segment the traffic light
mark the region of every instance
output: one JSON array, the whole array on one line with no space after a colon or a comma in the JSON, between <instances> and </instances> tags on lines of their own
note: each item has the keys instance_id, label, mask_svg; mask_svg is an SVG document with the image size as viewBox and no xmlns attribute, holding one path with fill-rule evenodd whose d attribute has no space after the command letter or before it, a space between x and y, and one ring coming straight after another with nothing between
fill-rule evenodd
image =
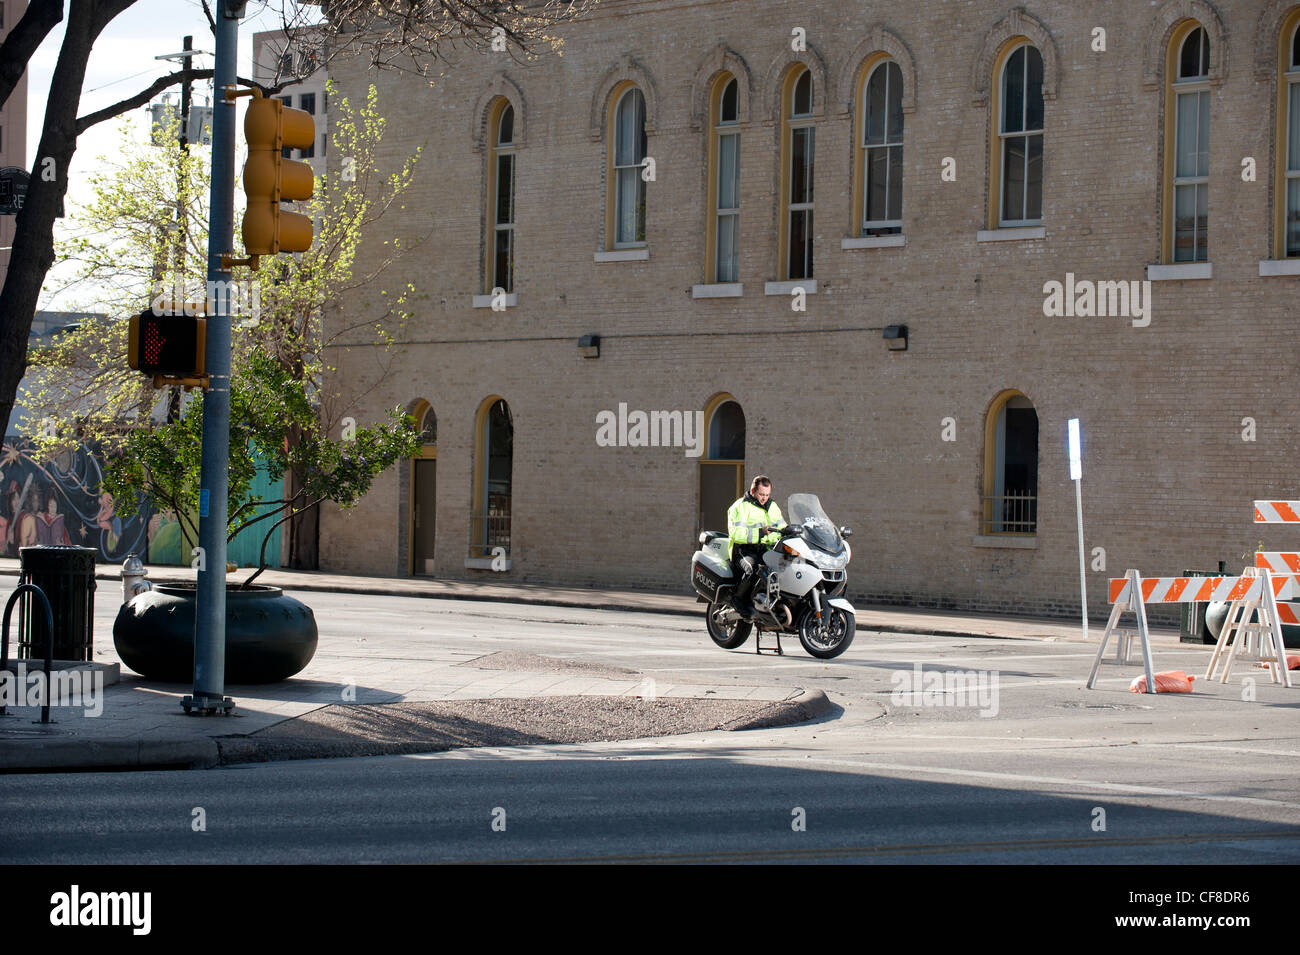
<instances>
[{"instance_id":1,"label":"traffic light","mask_svg":"<svg viewBox=\"0 0 1300 955\"><path fill-rule=\"evenodd\" d=\"M243 123L249 153L244 168L244 187L248 203L242 229L245 248L250 256L273 255L279 252L303 252L309 249L313 235L311 220L306 216L280 209L281 201L309 199L314 191L313 171L307 163L283 158L282 149L311 147L314 143L315 129L312 116L304 111L286 107L281 100L262 96L255 90Z\"/></svg>"},{"instance_id":2,"label":"traffic light","mask_svg":"<svg viewBox=\"0 0 1300 955\"><path fill-rule=\"evenodd\" d=\"M200 316L181 314L159 314L150 308L130 317L128 355L129 367L154 377L154 385L173 384L200 386L205 384L207 378L205 370L206 319Z\"/></svg>"}]
</instances>

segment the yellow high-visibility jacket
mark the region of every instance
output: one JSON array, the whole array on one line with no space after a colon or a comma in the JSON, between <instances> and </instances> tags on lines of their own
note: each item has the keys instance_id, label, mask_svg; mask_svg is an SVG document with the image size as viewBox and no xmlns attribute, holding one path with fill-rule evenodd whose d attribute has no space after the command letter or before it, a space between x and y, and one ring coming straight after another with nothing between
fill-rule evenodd
<instances>
[{"instance_id":1,"label":"yellow high-visibility jacket","mask_svg":"<svg viewBox=\"0 0 1300 955\"><path fill-rule=\"evenodd\" d=\"M774 498L769 500L766 510L751 495L747 494L732 504L728 511L729 540L728 551L729 558L735 544L775 544L779 539L779 535L772 533L760 537L760 529L764 526L784 527L786 523Z\"/></svg>"}]
</instances>

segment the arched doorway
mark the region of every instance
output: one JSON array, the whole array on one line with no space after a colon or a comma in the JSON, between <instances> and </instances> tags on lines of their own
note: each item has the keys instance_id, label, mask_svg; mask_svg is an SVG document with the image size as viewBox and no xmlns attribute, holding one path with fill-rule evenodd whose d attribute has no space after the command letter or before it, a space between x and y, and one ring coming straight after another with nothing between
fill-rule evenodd
<instances>
[{"instance_id":1,"label":"arched doorway","mask_svg":"<svg viewBox=\"0 0 1300 955\"><path fill-rule=\"evenodd\" d=\"M721 394L713 398L705 408L707 442L706 453L699 463L699 509L697 519L696 533L705 530L726 530L726 510L744 492L745 416L739 403L729 394Z\"/></svg>"},{"instance_id":2,"label":"arched doorway","mask_svg":"<svg viewBox=\"0 0 1300 955\"><path fill-rule=\"evenodd\" d=\"M982 534L1034 535L1037 530L1038 446L1039 427L1038 416L1030 399L1019 391L1009 390L999 395L992 404L986 418L985 441L985 471Z\"/></svg>"},{"instance_id":3,"label":"arched doorway","mask_svg":"<svg viewBox=\"0 0 1300 955\"><path fill-rule=\"evenodd\" d=\"M513 420L507 402L497 395L483 401L476 418L474 486L469 555L471 559L493 558L495 548L502 548L507 559L511 552L512 474L513 451Z\"/></svg>"},{"instance_id":4,"label":"arched doorway","mask_svg":"<svg viewBox=\"0 0 1300 955\"><path fill-rule=\"evenodd\" d=\"M431 577L434 573L436 526L437 419L433 407L426 401L420 400L412 411L421 435L422 446L418 455L411 459L410 502L410 574Z\"/></svg>"}]
</instances>

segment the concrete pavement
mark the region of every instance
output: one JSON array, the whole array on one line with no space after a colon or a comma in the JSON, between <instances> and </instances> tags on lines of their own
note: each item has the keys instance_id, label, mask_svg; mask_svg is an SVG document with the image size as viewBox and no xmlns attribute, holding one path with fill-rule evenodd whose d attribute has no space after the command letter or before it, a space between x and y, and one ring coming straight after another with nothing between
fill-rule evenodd
<instances>
[{"instance_id":1,"label":"concrete pavement","mask_svg":"<svg viewBox=\"0 0 1300 955\"><path fill-rule=\"evenodd\" d=\"M276 685L227 687L239 705L235 717L192 718L182 715L178 701L191 687L148 682L123 669L122 682L104 689L99 717L84 717L77 708L56 709L51 727L32 723L36 710L17 708L0 721L0 771L98 767L210 766L259 758L257 733L339 704L377 704L540 697L589 698L647 697L665 700L749 701L810 719L832 705L818 688L776 684L757 676L747 682L676 681L669 673L646 674L619 668L594 672L541 656L504 668L494 655L428 640L399 652L391 639L337 632L319 612L322 634L317 657L300 677ZM702 607L693 598L644 592L559 589L528 585L355 577L331 574L273 571L258 580L290 591L428 598L427 607L444 615L475 613L465 601L526 604L577 611L621 610L629 616L676 614L698 617ZM1065 621L948 613L901 608L861 608L858 631L972 637L995 637L1054 642L1080 639L1079 628ZM96 661L111 667L119 662L112 648L111 625L121 600L117 567L106 564L100 568L95 631ZM193 580L189 568L151 568L150 579L156 582ZM0 588L7 592L16 582L17 560L0 561ZM414 740L385 737L385 729L372 732L371 743L411 744ZM1156 646L1177 645L1177 631L1156 630ZM787 652L803 659L797 639L786 639ZM280 759L285 749L267 746ZM320 756L336 749L321 744ZM313 756L310 746L297 755Z\"/></svg>"}]
</instances>

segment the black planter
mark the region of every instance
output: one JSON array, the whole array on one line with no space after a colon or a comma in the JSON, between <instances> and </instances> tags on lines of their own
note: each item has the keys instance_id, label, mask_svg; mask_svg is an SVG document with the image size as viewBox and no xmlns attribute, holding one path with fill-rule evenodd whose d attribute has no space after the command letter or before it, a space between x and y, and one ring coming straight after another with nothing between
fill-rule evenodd
<instances>
[{"instance_id":1,"label":"black planter","mask_svg":"<svg viewBox=\"0 0 1300 955\"><path fill-rule=\"evenodd\" d=\"M225 680L231 684L261 684L281 681L301 671L311 661L317 648L318 631L311 609L278 588L255 586L247 590L228 588L226 603L226 633ZM194 587L163 585L138 595L121 607L113 628L114 643L119 656L129 668L152 680L187 683L192 681L196 598Z\"/></svg>"},{"instance_id":2,"label":"black planter","mask_svg":"<svg viewBox=\"0 0 1300 955\"><path fill-rule=\"evenodd\" d=\"M1205 623L1208 630L1217 640L1227 616L1230 605L1228 602L1210 602L1206 609ZM1284 624L1282 628L1284 647L1291 649L1300 648L1300 626ZM1258 622L1258 612L1252 612L1249 622Z\"/></svg>"}]
</instances>

